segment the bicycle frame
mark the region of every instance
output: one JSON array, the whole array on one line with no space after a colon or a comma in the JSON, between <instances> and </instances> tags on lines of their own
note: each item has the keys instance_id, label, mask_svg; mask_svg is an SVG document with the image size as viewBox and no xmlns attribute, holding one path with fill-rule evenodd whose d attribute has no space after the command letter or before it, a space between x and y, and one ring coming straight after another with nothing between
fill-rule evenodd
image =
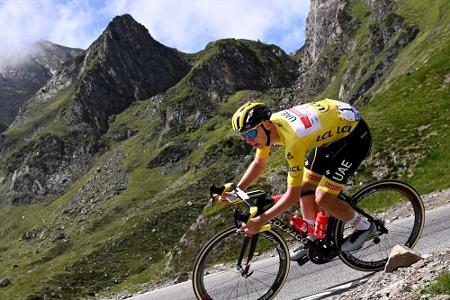
<instances>
[{"instance_id":1,"label":"bicycle frame","mask_svg":"<svg viewBox=\"0 0 450 300\"><path fill-rule=\"evenodd\" d=\"M297 231L293 228L289 226L282 221L278 218L273 219L268 222L283 232L286 233L296 240L306 245L307 243L308 245L309 241L306 235Z\"/></svg>"},{"instance_id":2,"label":"bicycle frame","mask_svg":"<svg viewBox=\"0 0 450 300\"><path fill-rule=\"evenodd\" d=\"M326 249L319 249L316 243L308 239L306 234L302 232L299 232L277 217L269 220L270 227L264 226L266 228L262 231L278 228L277 229L287 234L297 241L301 242L308 248L313 248L313 252L324 258L317 258L315 262L318 263L323 263L327 262L326 257L334 257L334 247L327 247ZM253 259L254 253L260 232L249 237L245 237L236 266L241 275L245 277L251 276L252 272L248 273L251 261ZM328 220L328 228L326 237L322 240L326 245L331 246L332 229L336 220L331 217ZM253 191L246 194L245 203L259 211L252 199L261 196L260 191ZM314 193L314 190L305 190L302 194L302 196ZM275 202L281 197L277 196L271 196L272 202ZM243 266L244 257L250 244L250 246L246 260ZM235 214L235 224L238 225L236 217ZM287 214L288 213L284 213L283 216Z\"/></svg>"},{"instance_id":3,"label":"bicycle frame","mask_svg":"<svg viewBox=\"0 0 450 300\"><path fill-rule=\"evenodd\" d=\"M308 239L306 234L302 232L299 232L277 217L269 221L270 227L265 226L265 230L277 228L279 230L287 234L295 240L300 242L310 249L317 256L314 260L314 262L319 264L326 263L330 257L335 257L340 251L333 246L333 236L332 230L338 220L332 217L328 218L328 227L326 237L319 242L319 244ZM245 238L237 264L237 268L241 272L242 276L251 276L248 273L250 263L253 257L257 242L259 233L257 233L250 237ZM385 228L383 223L378 221L368 214L357 207L356 202L352 197L342 193L338 195L339 199L348 203L355 210L366 217L370 220L375 222L380 229L380 233L387 233L387 229ZM254 191L247 194L239 190L239 196L244 195L246 196L244 202L255 211L258 211L254 202L253 199L261 196L259 191ZM250 247L244 268L242 265L243 260L249 244L250 244ZM302 196L313 194L316 190L306 190L302 192ZM272 202L276 202L281 196L280 195L272 196ZM326 245L325 250L319 245Z\"/></svg>"}]
</instances>

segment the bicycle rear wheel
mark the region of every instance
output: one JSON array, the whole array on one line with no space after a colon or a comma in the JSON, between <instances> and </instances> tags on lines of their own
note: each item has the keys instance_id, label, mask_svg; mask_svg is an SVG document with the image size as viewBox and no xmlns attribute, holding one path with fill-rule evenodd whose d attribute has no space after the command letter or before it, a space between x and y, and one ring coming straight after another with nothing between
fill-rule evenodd
<instances>
[{"instance_id":1,"label":"bicycle rear wheel","mask_svg":"<svg viewBox=\"0 0 450 300\"><path fill-rule=\"evenodd\" d=\"M283 238L276 232L272 230L259 233L258 241L254 257L251 262L249 271L244 276L236 266L241 251L244 239L243 234L236 232L236 227L232 227L225 230L214 237L202 248L195 261L192 281L195 294L198 299L272 299L278 292L286 280L289 270L290 265L288 248Z\"/></svg>"},{"instance_id":2,"label":"bicycle rear wheel","mask_svg":"<svg viewBox=\"0 0 450 300\"><path fill-rule=\"evenodd\" d=\"M377 225L377 230L378 236L366 242L361 249L350 252L341 252L339 256L344 263L353 268L364 271L374 271L383 269L387 261L391 248L398 244L413 248L417 242L423 229L425 218L425 211L423 203L418 193L410 186L405 183L394 180L383 180L371 184L363 188L351 197L357 207L374 218ZM339 248L349 234L353 231L348 224L342 222L338 222L335 231L336 242ZM383 228L388 229L383 233Z\"/></svg>"}]
</instances>

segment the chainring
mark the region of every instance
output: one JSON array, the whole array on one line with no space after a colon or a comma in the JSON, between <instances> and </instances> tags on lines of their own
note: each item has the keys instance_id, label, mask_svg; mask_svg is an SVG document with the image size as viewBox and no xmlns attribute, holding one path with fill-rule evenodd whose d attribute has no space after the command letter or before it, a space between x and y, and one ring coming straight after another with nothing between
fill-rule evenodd
<instances>
[{"instance_id":1,"label":"chainring","mask_svg":"<svg viewBox=\"0 0 450 300\"><path fill-rule=\"evenodd\" d=\"M311 261L316 264L324 264L329 262L334 259L337 255L337 252L334 246L323 242L324 241L316 240L312 246L308 248L308 256L310 260Z\"/></svg>"}]
</instances>

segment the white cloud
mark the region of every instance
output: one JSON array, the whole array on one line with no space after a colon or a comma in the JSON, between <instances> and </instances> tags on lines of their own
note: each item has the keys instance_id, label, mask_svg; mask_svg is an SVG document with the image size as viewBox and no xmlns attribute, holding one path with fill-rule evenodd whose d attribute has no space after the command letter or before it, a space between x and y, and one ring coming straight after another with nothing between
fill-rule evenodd
<instances>
[{"instance_id":1,"label":"white cloud","mask_svg":"<svg viewBox=\"0 0 450 300\"><path fill-rule=\"evenodd\" d=\"M35 6L24 0L19 0L15 1L10 1L0 2L0 41L1 39L0 48L0 55L7 56L13 56L19 49L23 49L26 44L35 39L35 37L40 35L40 32L45 30L44 25L39 19L39 17L36 13L38 7Z\"/></svg>"},{"instance_id":2,"label":"white cloud","mask_svg":"<svg viewBox=\"0 0 450 300\"><path fill-rule=\"evenodd\" d=\"M96 39L100 33L96 30L92 31L91 29L95 24L95 20L97 16L97 12L93 9L88 1L74 1L56 5L54 20L51 29L48 34L48 39L63 45L71 47L87 48L92 41Z\"/></svg>"},{"instance_id":3,"label":"white cloud","mask_svg":"<svg viewBox=\"0 0 450 300\"><path fill-rule=\"evenodd\" d=\"M70 47L84 47L90 43L99 33L90 31L95 15L89 9L90 5L88 1L68 1L64 3L59 3L54 0L37 0L33 1L21 0L0 0L0 39L0 61L20 60L21 57L32 51L31 44L36 41L44 39Z\"/></svg>"},{"instance_id":4,"label":"white cloud","mask_svg":"<svg viewBox=\"0 0 450 300\"><path fill-rule=\"evenodd\" d=\"M0 57L17 56L18 49L26 49L31 42L41 39L47 39L55 43L71 47L86 48L96 39L114 16L129 13L139 22L146 26L153 37L167 46L174 47L186 52L195 52L204 48L208 42L223 38L246 38L276 44L287 51L294 51L304 43L304 24L309 8L309 0L224 0L113 0L109 1L83 0L0 0Z\"/></svg>"},{"instance_id":5,"label":"white cloud","mask_svg":"<svg viewBox=\"0 0 450 300\"><path fill-rule=\"evenodd\" d=\"M309 0L282 0L276 1L234 0L223 1L215 0L199 0L183 1L169 0L163 1L125 0L112 1L111 12L117 14L129 13L137 20L145 25L149 30L153 37L163 43L181 50L191 52L201 50L208 42L222 38L237 38L258 39L264 42L273 43L277 41L283 41L286 45L278 45L283 48L287 45L290 51L295 50L292 42L280 35L281 33L292 38L296 37L302 38L298 31L304 31L304 23L309 11ZM296 40L297 50L304 40Z\"/></svg>"}]
</instances>

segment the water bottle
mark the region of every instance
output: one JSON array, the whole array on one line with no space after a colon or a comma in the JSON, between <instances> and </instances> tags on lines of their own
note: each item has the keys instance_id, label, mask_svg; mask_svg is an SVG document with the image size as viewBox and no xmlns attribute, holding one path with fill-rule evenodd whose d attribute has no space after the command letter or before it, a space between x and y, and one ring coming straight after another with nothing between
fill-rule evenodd
<instances>
[{"instance_id":1,"label":"water bottle","mask_svg":"<svg viewBox=\"0 0 450 300\"><path fill-rule=\"evenodd\" d=\"M314 226L311 225L307 222L301 217L296 215L292 215L290 218L290 225L296 229L297 231L302 232L308 235L310 235L314 233Z\"/></svg>"},{"instance_id":2,"label":"water bottle","mask_svg":"<svg viewBox=\"0 0 450 300\"><path fill-rule=\"evenodd\" d=\"M328 218L325 212L323 211L321 211L317 214L316 219L316 223L315 221L316 226L314 231L314 235L316 238L321 239L325 238L326 234L327 226L328 222Z\"/></svg>"}]
</instances>

